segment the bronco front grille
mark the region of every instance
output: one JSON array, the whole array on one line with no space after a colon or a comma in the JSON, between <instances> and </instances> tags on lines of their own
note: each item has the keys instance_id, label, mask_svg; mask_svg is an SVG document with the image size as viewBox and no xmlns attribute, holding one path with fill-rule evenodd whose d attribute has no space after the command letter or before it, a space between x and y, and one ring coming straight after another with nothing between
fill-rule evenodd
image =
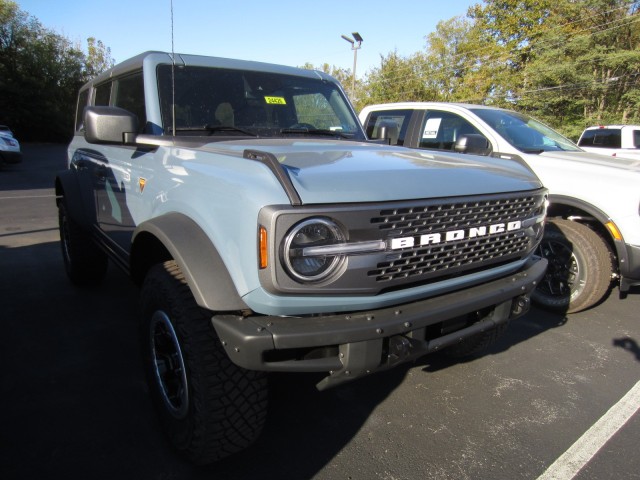
<instances>
[{"instance_id":1,"label":"bronco front grille","mask_svg":"<svg viewBox=\"0 0 640 480\"><path fill-rule=\"evenodd\" d=\"M494 264L518 257L529 251L531 239L521 230L465 239L441 244L406 248L390 253L385 261L377 263L376 268L368 271L368 276L378 282L387 282L404 279L417 281L428 278L439 277L485 265ZM540 198L535 196L479 200L446 204L413 206L383 210L370 221L381 231L385 232L389 239L411 236L442 233L454 230L466 230L476 227L527 219L536 215L541 208Z\"/></svg>"},{"instance_id":2,"label":"bronco front grille","mask_svg":"<svg viewBox=\"0 0 640 480\"><path fill-rule=\"evenodd\" d=\"M375 225L390 236L416 235L460 228L467 228L488 223L497 223L530 217L538 207L538 203L533 195L528 197L498 199L449 204L420 206L381 210L379 216L371 218L371 223Z\"/></svg>"},{"instance_id":3,"label":"bronco front grille","mask_svg":"<svg viewBox=\"0 0 640 480\"><path fill-rule=\"evenodd\" d=\"M514 264L530 255L540 240L545 210L546 189L541 188L533 190L472 196L342 205L306 205L302 207L275 206L263 208L259 222L275 233L272 241L273 257L281 261L272 263L272 268L260 271L260 281L274 292L295 294L340 295L376 295L397 290L432 284L458 277L461 285L468 285L493 278L502 271L510 271L508 264ZM329 220L344 232L344 239L318 247L315 254L311 248L303 255L316 265L342 254L343 261L335 276L320 282L303 284L287 271L285 259L288 235L303 222L315 218L321 221ZM308 231L304 235L315 235L314 231Z\"/></svg>"}]
</instances>

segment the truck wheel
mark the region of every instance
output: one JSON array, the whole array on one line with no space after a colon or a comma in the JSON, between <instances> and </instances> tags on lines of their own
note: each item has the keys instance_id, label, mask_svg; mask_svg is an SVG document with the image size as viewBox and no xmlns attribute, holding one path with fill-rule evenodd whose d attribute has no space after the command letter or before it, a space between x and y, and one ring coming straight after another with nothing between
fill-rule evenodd
<instances>
[{"instance_id":1,"label":"truck wheel","mask_svg":"<svg viewBox=\"0 0 640 480\"><path fill-rule=\"evenodd\" d=\"M509 322L507 321L487 331L479 333L467 338L460 342L445 349L444 351L448 357L459 358L472 357L478 355L484 351L496 341L508 328Z\"/></svg>"},{"instance_id":2,"label":"truck wheel","mask_svg":"<svg viewBox=\"0 0 640 480\"><path fill-rule=\"evenodd\" d=\"M267 399L267 382L265 373L242 369L229 360L210 321L211 314L197 305L180 269L173 260L153 266L144 281L141 296L141 309L142 313L141 336L145 366L152 398L157 408L162 426L174 446L196 464L206 464L216 461L246 448L260 435L266 419Z\"/></svg>"},{"instance_id":3,"label":"truck wheel","mask_svg":"<svg viewBox=\"0 0 640 480\"><path fill-rule=\"evenodd\" d=\"M64 200L59 202L58 208L59 226L62 254L66 272L73 284L84 286L95 285L101 282L106 274L108 263L107 255L95 245L88 234L68 214Z\"/></svg>"},{"instance_id":4,"label":"truck wheel","mask_svg":"<svg viewBox=\"0 0 640 480\"><path fill-rule=\"evenodd\" d=\"M549 261L548 269L543 279L532 295L533 301L542 307L554 311L565 313L574 313L591 307L604 298L610 288L613 268L610 252L604 240L596 233L585 225L565 219L552 219L546 224L544 237L540 245L538 253Z\"/></svg>"}]
</instances>

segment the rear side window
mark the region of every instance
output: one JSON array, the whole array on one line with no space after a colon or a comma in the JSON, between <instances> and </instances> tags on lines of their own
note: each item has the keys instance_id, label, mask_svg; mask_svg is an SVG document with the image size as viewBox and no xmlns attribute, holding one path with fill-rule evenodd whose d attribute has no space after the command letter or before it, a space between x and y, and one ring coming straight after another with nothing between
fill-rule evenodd
<instances>
[{"instance_id":1,"label":"rear side window","mask_svg":"<svg viewBox=\"0 0 640 480\"><path fill-rule=\"evenodd\" d=\"M579 142L579 146L610 148L621 148L621 131L618 129L594 129L592 130L588 130L584 132Z\"/></svg>"},{"instance_id":2,"label":"rear side window","mask_svg":"<svg viewBox=\"0 0 640 480\"><path fill-rule=\"evenodd\" d=\"M634 148L640 148L640 130L634 130L633 133L633 142Z\"/></svg>"},{"instance_id":3,"label":"rear side window","mask_svg":"<svg viewBox=\"0 0 640 480\"><path fill-rule=\"evenodd\" d=\"M406 133L413 110L395 110L375 111L370 114L366 126L366 133L368 137L374 139L380 137L379 131L381 126L386 126L390 136L390 145L404 145Z\"/></svg>"},{"instance_id":4,"label":"rear side window","mask_svg":"<svg viewBox=\"0 0 640 480\"><path fill-rule=\"evenodd\" d=\"M422 126L419 147L425 149L452 150L456 142L462 135L469 134L481 134L469 121L453 113L430 110L426 116Z\"/></svg>"}]
</instances>

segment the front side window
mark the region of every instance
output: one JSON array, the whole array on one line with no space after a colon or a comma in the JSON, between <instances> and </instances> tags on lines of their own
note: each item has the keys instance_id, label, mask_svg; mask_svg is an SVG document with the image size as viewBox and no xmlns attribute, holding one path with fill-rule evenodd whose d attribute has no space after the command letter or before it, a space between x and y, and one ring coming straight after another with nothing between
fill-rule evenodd
<instances>
[{"instance_id":1,"label":"front side window","mask_svg":"<svg viewBox=\"0 0 640 480\"><path fill-rule=\"evenodd\" d=\"M453 150L455 143L462 135L469 134L481 134L470 122L456 114L443 111L429 110L422 125L419 147L425 149L448 150Z\"/></svg>"},{"instance_id":2,"label":"front side window","mask_svg":"<svg viewBox=\"0 0 640 480\"><path fill-rule=\"evenodd\" d=\"M98 85L95 89L94 101L94 105L99 106L108 106L110 102L111 89L112 83L110 80L109 82Z\"/></svg>"},{"instance_id":3,"label":"front side window","mask_svg":"<svg viewBox=\"0 0 640 480\"><path fill-rule=\"evenodd\" d=\"M633 130L633 144L634 148L640 148L640 130Z\"/></svg>"},{"instance_id":4,"label":"front side window","mask_svg":"<svg viewBox=\"0 0 640 480\"><path fill-rule=\"evenodd\" d=\"M163 126L165 134L171 134L175 115L176 135L242 135L268 137L299 135L316 135L364 139L358 121L341 91L335 83L320 79L274 73L206 67L181 67L175 69L175 82L171 82L171 65L160 65L158 69L158 84ZM175 97L175 107L171 107Z\"/></svg>"},{"instance_id":5,"label":"front side window","mask_svg":"<svg viewBox=\"0 0 640 480\"><path fill-rule=\"evenodd\" d=\"M84 109L88 103L90 89L87 89L80 92L78 98L76 113L75 126L76 131L79 131L83 129L83 119Z\"/></svg>"},{"instance_id":6,"label":"front side window","mask_svg":"<svg viewBox=\"0 0 640 480\"><path fill-rule=\"evenodd\" d=\"M125 109L136 115L138 119L139 132L143 132L146 124L146 111L144 97L144 89L142 72L138 72L115 80L112 93L113 97L112 105Z\"/></svg>"},{"instance_id":7,"label":"front side window","mask_svg":"<svg viewBox=\"0 0 640 480\"><path fill-rule=\"evenodd\" d=\"M387 136L389 137L391 145L404 145L406 133L413 110L409 109L398 109L394 110L372 111L367 120L366 133L369 138L380 138L381 127L387 127Z\"/></svg>"}]
</instances>

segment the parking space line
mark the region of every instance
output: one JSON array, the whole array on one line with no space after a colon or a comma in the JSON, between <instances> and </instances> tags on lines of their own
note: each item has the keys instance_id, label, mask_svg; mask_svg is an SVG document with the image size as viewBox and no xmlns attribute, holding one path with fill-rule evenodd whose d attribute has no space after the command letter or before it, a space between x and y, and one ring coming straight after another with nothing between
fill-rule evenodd
<instances>
[{"instance_id":1,"label":"parking space line","mask_svg":"<svg viewBox=\"0 0 640 480\"><path fill-rule=\"evenodd\" d=\"M570 480L577 474L604 445L636 412L640 407L640 380L623 398L612 407L562 455L540 476L537 480Z\"/></svg>"}]
</instances>

